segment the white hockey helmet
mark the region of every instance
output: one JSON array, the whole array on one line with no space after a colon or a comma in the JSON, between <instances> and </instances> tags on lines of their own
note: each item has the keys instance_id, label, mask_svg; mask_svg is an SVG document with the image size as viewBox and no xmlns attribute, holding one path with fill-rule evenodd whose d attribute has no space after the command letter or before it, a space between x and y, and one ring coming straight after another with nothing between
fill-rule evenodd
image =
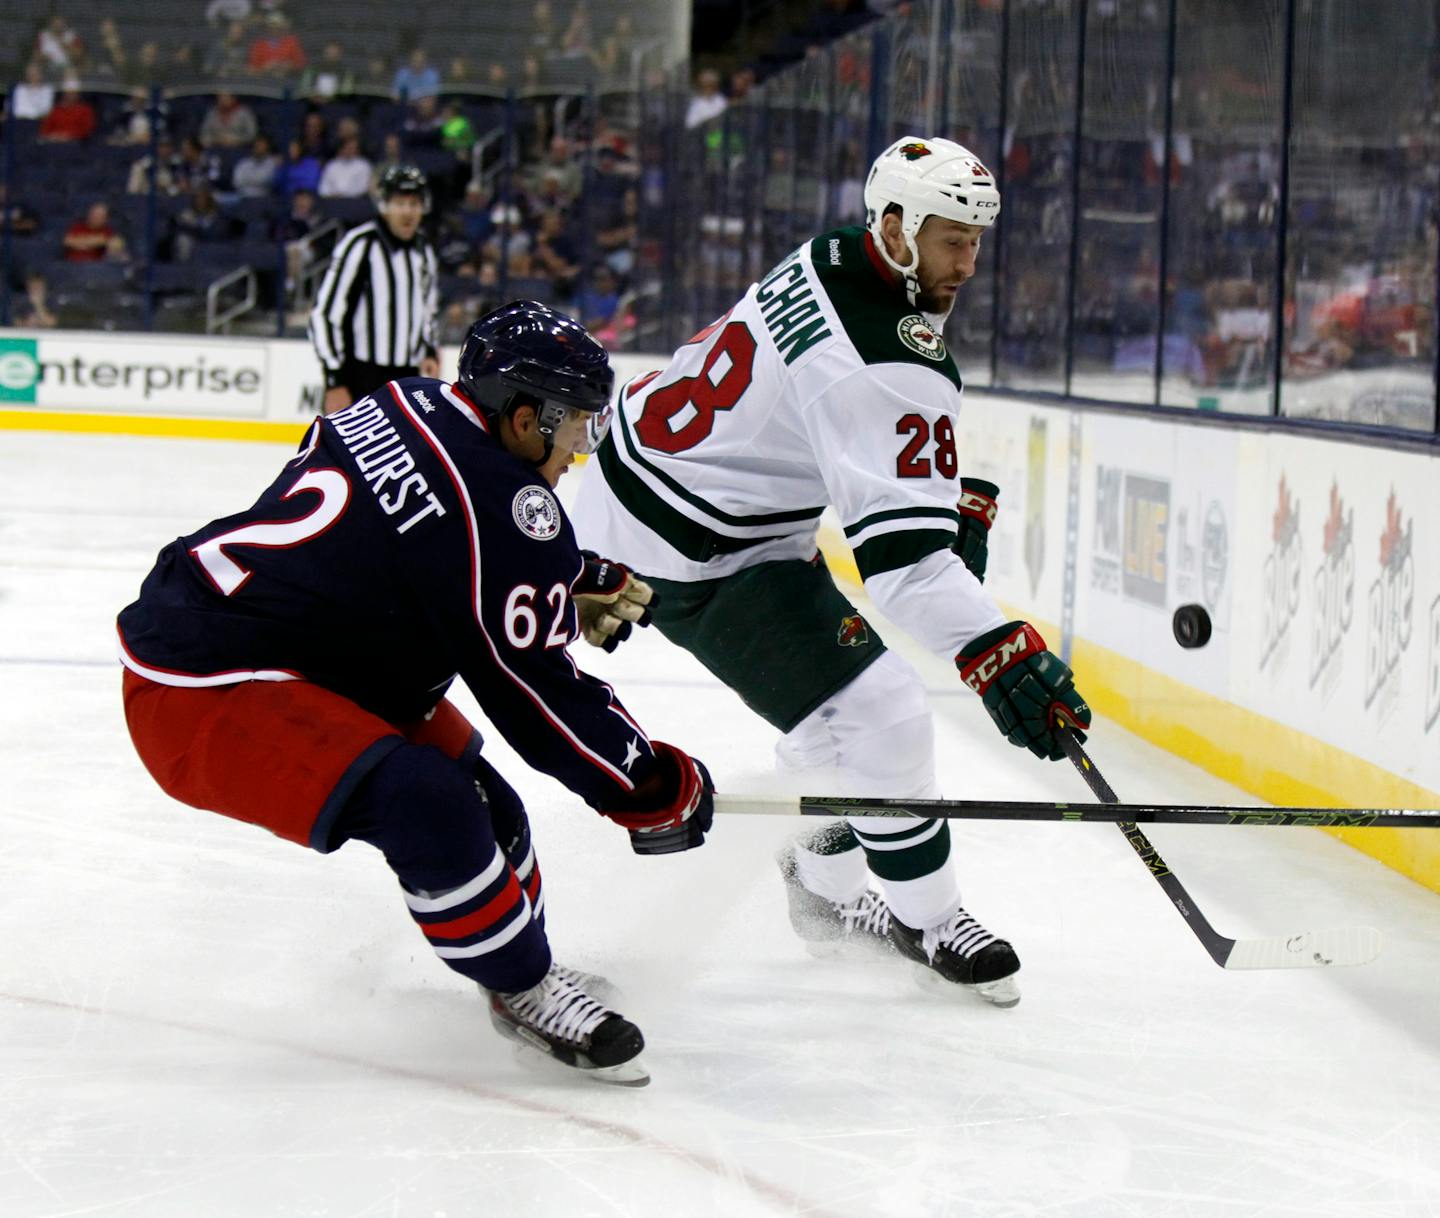
<instances>
[{"instance_id":1,"label":"white hockey helmet","mask_svg":"<svg viewBox=\"0 0 1440 1218\"><path fill-rule=\"evenodd\" d=\"M919 254L914 239L926 219L932 215L979 227L991 227L1000 213L1000 197L992 175L975 154L951 140L905 136L894 142L873 163L864 188L867 227L883 260L903 277L909 302L917 303ZM909 265L902 266L892 258L884 244L880 222L891 203L901 207L901 230L909 256Z\"/></svg>"}]
</instances>

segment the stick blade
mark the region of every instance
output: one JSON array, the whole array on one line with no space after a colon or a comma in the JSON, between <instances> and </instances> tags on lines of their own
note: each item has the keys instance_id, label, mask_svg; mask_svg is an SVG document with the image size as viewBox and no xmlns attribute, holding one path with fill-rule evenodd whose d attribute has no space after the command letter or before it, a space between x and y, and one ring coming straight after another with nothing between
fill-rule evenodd
<instances>
[{"instance_id":1,"label":"stick blade","mask_svg":"<svg viewBox=\"0 0 1440 1218\"><path fill-rule=\"evenodd\" d=\"M1382 943L1381 933L1373 927L1363 926L1310 931L1287 937L1236 940L1223 966L1231 970L1276 969L1356 966L1368 963L1378 956Z\"/></svg>"}]
</instances>

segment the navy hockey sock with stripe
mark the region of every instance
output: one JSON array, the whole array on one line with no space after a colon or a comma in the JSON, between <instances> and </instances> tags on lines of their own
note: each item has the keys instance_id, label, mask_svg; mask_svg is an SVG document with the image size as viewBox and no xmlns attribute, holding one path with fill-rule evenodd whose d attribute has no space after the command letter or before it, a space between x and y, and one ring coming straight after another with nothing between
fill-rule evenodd
<instances>
[{"instance_id":1,"label":"navy hockey sock with stripe","mask_svg":"<svg viewBox=\"0 0 1440 1218\"><path fill-rule=\"evenodd\" d=\"M490 990L512 992L530 988L546 975L552 961L542 922L537 919L526 884L539 895L538 877L523 810L513 792L487 764L486 768L515 803L500 814L511 837L501 849L487 792L468 770L432 747L408 745L398 746L375 767L348 802L339 822L340 832L380 848L400 882L407 907L438 956L451 968ZM516 860L526 872L523 879L517 875Z\"/></svg>"}]
</instances>

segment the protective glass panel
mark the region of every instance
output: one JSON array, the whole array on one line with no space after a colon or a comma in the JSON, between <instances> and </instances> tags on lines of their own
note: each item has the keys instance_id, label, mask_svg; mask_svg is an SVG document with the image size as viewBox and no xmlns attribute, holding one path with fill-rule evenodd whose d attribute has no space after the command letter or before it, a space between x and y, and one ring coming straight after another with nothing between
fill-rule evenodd
<instances>
[{"instance_id":1,"label":"protective glass panel","mask_svg":"<svg viewBox=\"0 0 1440 1218\"><path fill-rule=\"evenodd\" d=\"M1000 129L1002 20L999 7L976 0L966 0L951 7L952 19L942 45L941 105L945 117L942 133L973 151L995 176L1002 198L1000 227L1008 223L1007 202L1000 146ZM991 384L997 283L995 271L999 228L984 235L974 277L960 291L944 334L967 385Z\"/></svg>"},{"instance_id":2,"label":"protective glass panel","mask_svg":"<svg viewBox=\"0 0 1440 1218\"><path fill-rule=\"evenodd\" d=\"M1380 21L1375 5L1361 0L1320 0L1298 7L1297 18L1286 289L1286 369L1280 397L1282 414L1429 431L1435 427L1436 186L1440 152L1440 110L1437 106L1437 11L1433 0L1390 0Z\"/></svg>"},{"instance_id":3,"label":"protective glass panel","mask_svg":"<svg viewBox=\"0 0 1440 1218\"><path fill-rule=\"evenodd\" d=\"M1043 6L1009 5L1009 57L1005 131L1003 141L1005 191L998 234L1001 299L997 345L997 384L1059 393L1065 390L1072 210L1071 168L1075 111L1079 4L1074 0L1059 0Z\"/></svg>"},{"instance_id":4,"label":"protective glass panel","mask_svg":"<svg viewBox=\"0 0 1440 1218\"><path fill-rule=\"evenodd\" d=\"M1079 256L1074 304L1071 394L1119 402L1154 402L1157 366L1158 311L1164 117L1167 52L1167 17L1162 7L1145 0L1118 0L1088 8L1080 170Z\"/></svg>"},{"instance_id":5,"label":"protective glass panel","mask_svg":"<svg viewBox=\"0 0 1440 1218\"><path fill-rule=\"evenodd\" d=\"M1284 92L1284 0L1180 0L1177 6L1176 63L1167 259L1166 334L1161 387L1162 404L1258 414L1269 413L1273 396L1275 290Z\"/></svg>"}]
</instances>

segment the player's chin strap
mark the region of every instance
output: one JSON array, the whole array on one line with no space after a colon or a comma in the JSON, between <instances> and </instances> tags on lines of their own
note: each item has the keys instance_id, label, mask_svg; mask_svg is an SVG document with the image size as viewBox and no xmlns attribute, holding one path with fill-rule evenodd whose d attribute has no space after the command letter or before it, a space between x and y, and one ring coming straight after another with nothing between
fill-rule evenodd
<instances>
[{"instance_id":1,"label":"player's chin strap","mask_svg":"<svg viewBox=\"0 0 1440 1218\"><path fill-rule=\"evenodd\" d=\"M921 311L937 330L943 330L956 300L952 296L951 305L944 312L936 313L924 310L919 301L920 287L918 275L920 256L913 237L902 231L902 236L910 256L909 264L902 266L892 258L882 239L873 241L875 248L886 265L900 278L908 303L913 307Z\"/></svg>"}]
</instances>

